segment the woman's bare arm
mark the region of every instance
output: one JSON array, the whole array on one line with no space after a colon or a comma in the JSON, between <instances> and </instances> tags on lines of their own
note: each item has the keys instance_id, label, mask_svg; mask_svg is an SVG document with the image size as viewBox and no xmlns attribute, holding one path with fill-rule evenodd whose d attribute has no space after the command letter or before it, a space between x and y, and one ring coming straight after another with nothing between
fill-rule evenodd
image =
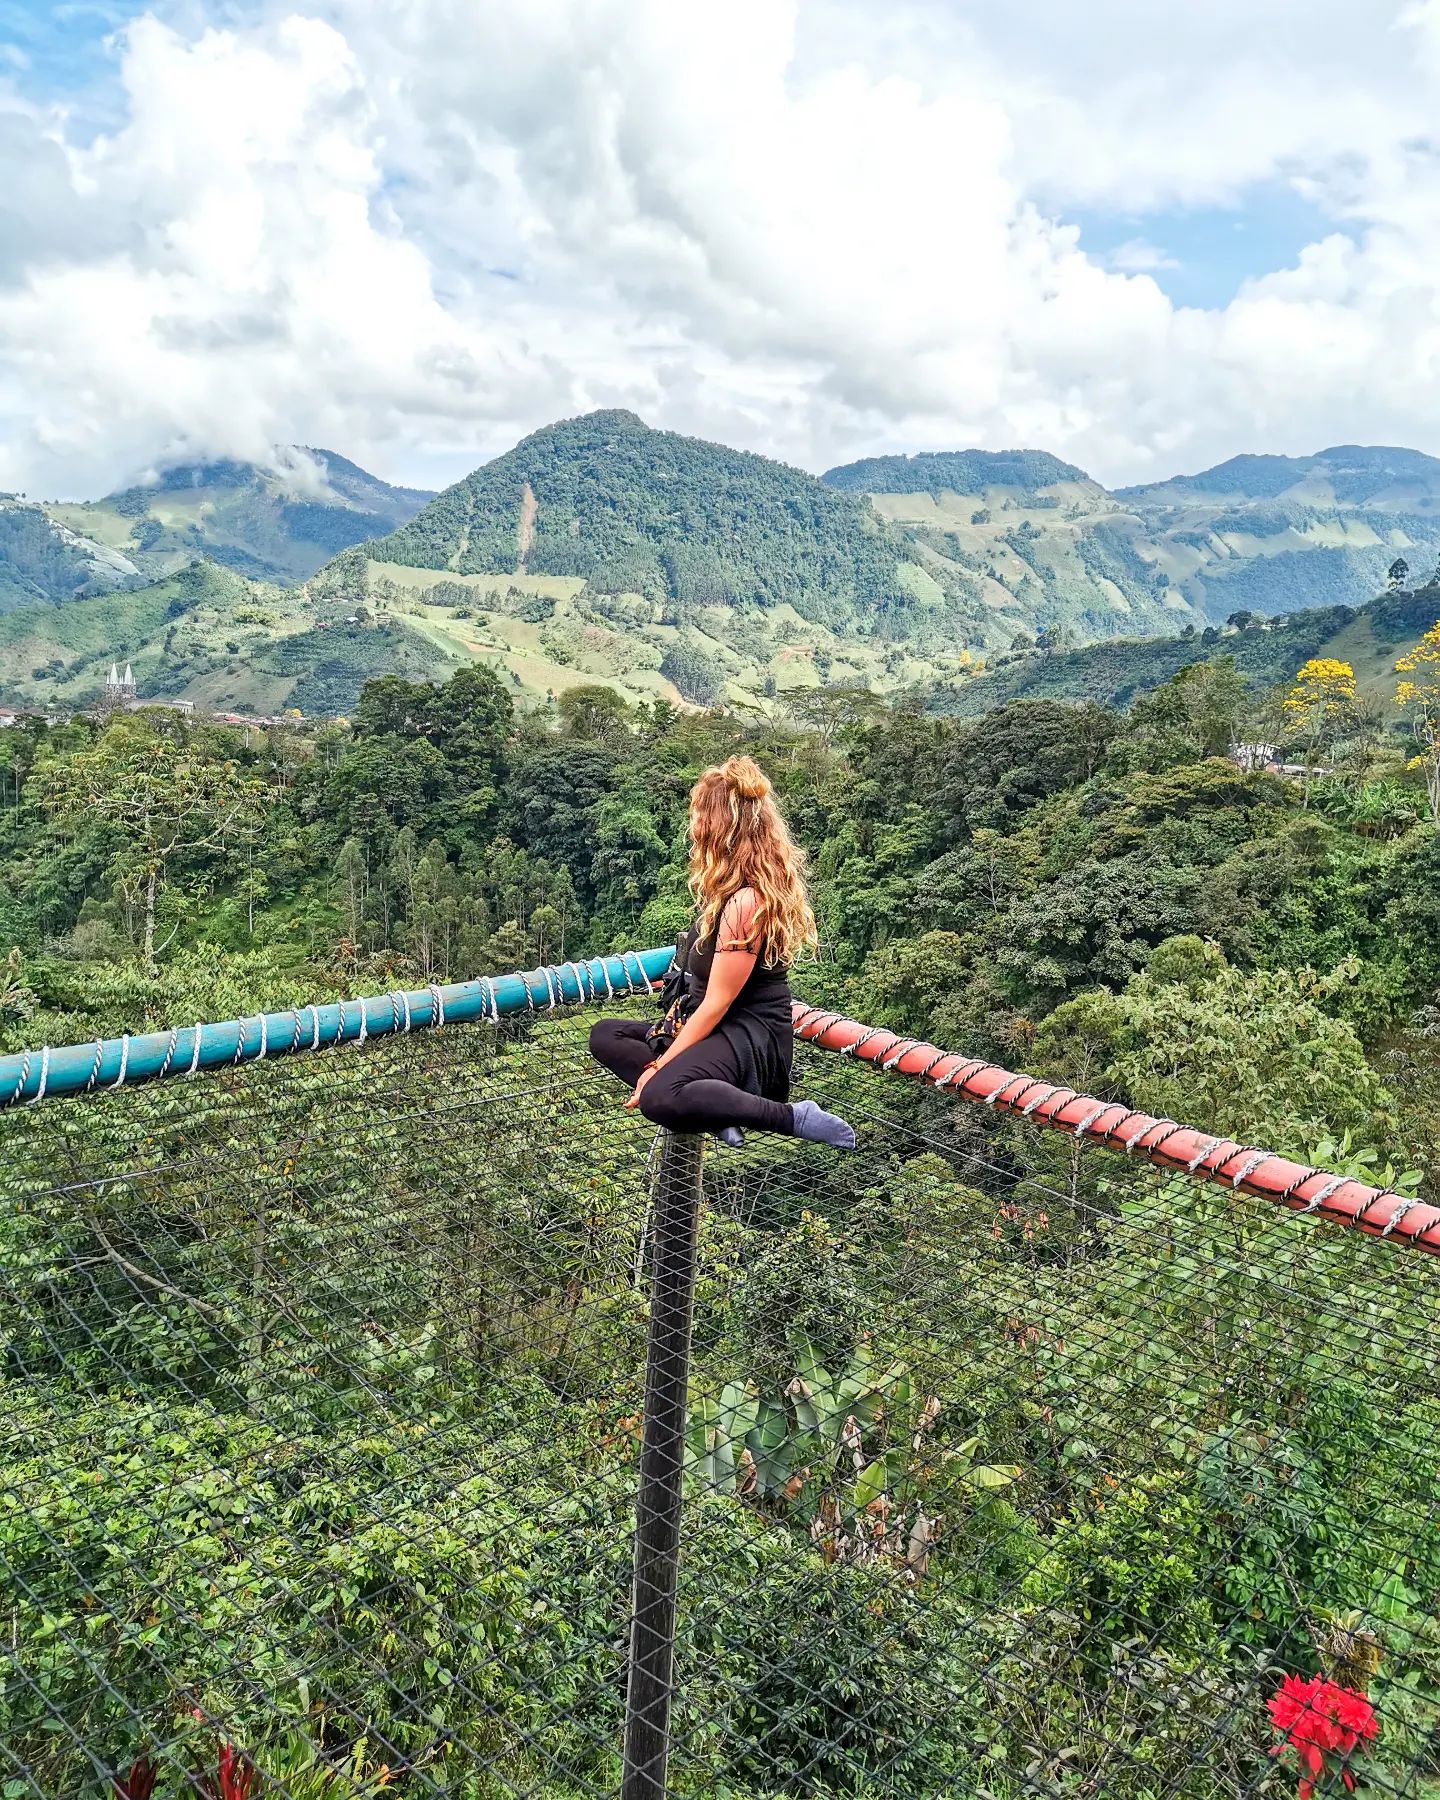
<instances>
[{"instance_id":1,"label":"woman's bare arm","mask_svg":"<svg viewBox=\"0 0 1440 1800\"><path fill-rule=\"evenodd\" d=\"M670 1047L656 1061L656 1069L709 1036L723 1019L755 967L758 951L750 946L756 901L752 890L742 890L728 902L716 928L717 944L704 999L683 1025Z\"/></svg>"}]
</instances>

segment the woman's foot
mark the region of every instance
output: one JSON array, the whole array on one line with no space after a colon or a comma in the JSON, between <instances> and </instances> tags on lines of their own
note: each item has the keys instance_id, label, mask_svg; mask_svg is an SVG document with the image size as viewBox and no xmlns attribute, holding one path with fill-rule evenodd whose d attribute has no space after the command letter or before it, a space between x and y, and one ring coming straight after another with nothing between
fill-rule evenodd
<instances>
[{"instance_id":1,"label":"woman's foot","mask_svg":"<svg viewBox=\"0 0 1440 1800\"><path fill-rule=\"evenodd\" d=\"M856 1135L852 1126L842 1118L821 1108L813 1101L803 1100L792 1104L793 1134L805 1140L825 1144L839 1149L852 1150L856 1148Z\"/></svg>"},{"instance_id":2,"label":"woman's foot","mask_svg":"<svg viewBox=\"0 0 1440 1800\"><path fill-rule=\"evenodd\" d=\"M731 1148L738 1149L744 1146L745 1140L743 1132L737 1126L727 1126L716 1130L713 1134L717 1142Z\"/></svg>"}]
</instances>

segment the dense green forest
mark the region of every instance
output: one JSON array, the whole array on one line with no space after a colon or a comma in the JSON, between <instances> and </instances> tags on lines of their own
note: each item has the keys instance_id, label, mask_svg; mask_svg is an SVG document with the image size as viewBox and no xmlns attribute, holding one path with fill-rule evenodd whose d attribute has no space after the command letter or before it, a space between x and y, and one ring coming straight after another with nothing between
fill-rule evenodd
<instances>
[{"instance_id":1,"label":"dense green forest","mask_svg":"<svg viewBox=\"0 0 1440 1800\"><path fill-rule=\"evenodd\" d=\"M1284 1675L1370 1682L1381 1733L1354 1766L1383 1792L1437 1793L1440 1565L1422 1519L1433 1480L1435 1293L1428 1262L1178 1182L1164 1189L935 1093L822 1058L805 1080L863 1122L853 1177L819 1154L753 1143L712 1191L703 1237L693 1432L702 1479L687 1513L676 1792L730 1797L1104 1794L1123 1800L1295 1791L1264 1707ZM810 858L824 950L796 986L828 1007L1440 1199L1440 828L1414 747L1370 726L1328 664L1276 706L1224 660L1188 667L1124 713L1089 702L1012 701L976 723L822 691L804 728L625 702L596 686L524 716L492 674L469 667L441 686L373 680L347 726L217 729L156 712L0 733L0 938L12 949L0 995L0 1048L65 1041L666 941L682 922L685 797L699 769L742 747L768 768ZM213 1759L214 1726L307 1800L431 1792L569 1800L613 1788L640 1338L645 1132L604 1085L584 1086L584 1018L539 1023L498 1046L449 1031L250 1072L18 1114L9 1167L26 1201L0 1223L5 1399L25 1447L12 1467L29 1504L0 1513L0 1561L17 1575L10 1649L29 1678L0 1693L0 1734L49 1795L99 1796L164 1742ZM1324 771L1302 781L1239 769L1225 754L1261 711ZM152 1800L193 1793L167 1761Z\"/></svg>"},{"instance_id":2,"label":"dense green forest","mask_svg":"<svg viewBox=\"0 0 1440 1800\"><path fill-rule=\"evenodd\" d=\"M476 574L515 573L583 577L597 594L632 593L682 606L791 604L807 620L864 634L883 629L887 616L911 601L896 572L905 545L876 519L864 501L832 492L806 473L758 456L647 427L631 412L605 411L562 422L532 435L432 501L416 519L372 548L372 555L395 564Z\"/></svg>"},{"instance_id":3,"label":"dense green forest","mask_svg":"<svg viewBox=\"0 0 1440 1800\"><path fill-rule=\"evenodd\" d=\"M1360 707L1331 725L1326 770L1307 785L1238 769L1223 757L1231 741L1286 722L1228 658L1191 665L1122 714L1092 703L1016 700L974 723L886 705L851 689L816 696L803 724L755 725L725 714L630 706L605 687L575 688L544 714L521 714L492 673L467 667L439 688L387 676L369 683L348 725L228 729L150 711L54 727L20 726L0 735L0 932L20 960L29 1009L8 1014L8 1038L83 1036L202 1005L208 970L234 996L249 970L263 986L329 990L340 980L370 988L401 973L450 979L557 957L663 942L682 924L685 794L700 767L744 745L772 768L811 857L827 960L810 975L857 1014L1021 1061L1047 1040L1056 1009L1103 985L1122 997L1168 939L1202 939L1232 984L1280 967L1338 980L1329 1005L1379 1067L1433 997L1438 977L1437 843L1423 777L1403 741ZM1428 1143L1423 1108L1392 1139L1402 1160Z\"/></svg>"},{"instance_id":4,"label":"dense green forest","mask_svg":"<svg viewBox=\"0 0 1440 1800\"><path fill-rule=\"evenodd\" d=\"M1127 706L1136 696L1157 688L1196 662L1232 664L1258 696L1279 687L1292 671L1314 656L1335 655L1355 667L1366 700L1380 709L1393 699L1395 659L1440 619L1440 586L1434 581L1420 588L1391 590L1360 606L1312 606L1272 619L1241 608L1226 623L1163 637L1120 637L1074 649L1054 642L999 657L981 680L936 691L932 703L941 710L972 718L1019 699L1086 700L1109 706Z\"/></svg>"},{"instance_id":5,"label":"dense green forest","mask_svg":"<svg viewBox=\"0 0 1440 1800\"><path fill-rule=\"evenodd\" d=\"M962 494L982 494L990 487L1012 488L1029 494L1062 482L1089 482L1090 478L1080 469L1044 451L1021 450L1000 452L968 451L873 457L831 469L822 478L826 484L845 491L883 493L912 493L951 492Z\"/></svg>"}]
</instances>

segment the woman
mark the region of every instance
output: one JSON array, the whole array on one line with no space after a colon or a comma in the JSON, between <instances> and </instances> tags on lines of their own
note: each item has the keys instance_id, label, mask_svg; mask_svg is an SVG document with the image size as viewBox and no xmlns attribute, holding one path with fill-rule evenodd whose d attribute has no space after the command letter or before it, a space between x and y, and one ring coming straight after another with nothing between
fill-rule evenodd
<instances>
[{"instance_id":1,"label":"woman","mask_svg":"<svg viewBox=\"0 0 1440 1800\"><path fill-rule=\"evenodd\" d=\"M678 954L688 967L689 987L673 1042L657 1052L646 1020L599 1020L590 1034L590 1050L603 1065L634 1088L626 1102L654 1123L679 1132L713 1132L729 1144L743 1143L740 1127L753 1127L852 1150L856 1134L847 1122L810 1101L788 1102L793 1038L788 970L798 954L815 941L814 921L803 878L803 852L795 845L773 798L771 784L752 759L741 756L704 771L691 792L689 885L695 902L695 927L682 939Z\"/></svg>"}]
</instances>

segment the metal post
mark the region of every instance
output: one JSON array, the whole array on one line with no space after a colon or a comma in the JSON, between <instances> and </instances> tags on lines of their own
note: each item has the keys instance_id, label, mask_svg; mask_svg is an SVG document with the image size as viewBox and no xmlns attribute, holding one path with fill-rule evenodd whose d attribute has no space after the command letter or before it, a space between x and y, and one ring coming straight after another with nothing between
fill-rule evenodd
<instances>
[{"instance_id":1,"label":"metal post","mask_svg":"<svg viewBox=\"0 0 1440 1800\"><path fill-rule=\"evenodd\" d=\"M652 1244L652 1283L643 1408L643 1427L634 1542L634 1581L621 1800L663 1800L666 1794L684 1457L702 1158L702 1138L665 1132L656 1180Z\"/></svg>"}]
</instances>

